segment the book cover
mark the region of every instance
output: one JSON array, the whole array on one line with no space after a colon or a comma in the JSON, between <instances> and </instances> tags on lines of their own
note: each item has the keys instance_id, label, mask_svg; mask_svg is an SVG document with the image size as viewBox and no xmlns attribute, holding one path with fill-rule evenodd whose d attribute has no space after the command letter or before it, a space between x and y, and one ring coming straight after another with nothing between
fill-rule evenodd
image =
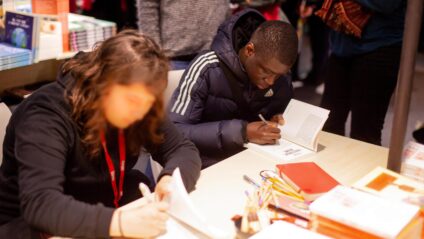
<instances>
[{"instance_id":1,"label":"book cover","mask_svg":"<svg viewBox=\"0 0 424 239\"><path fill-rule=\"evenodd\" d=\"M36 26L36 19L33 15L15 12L11 12L7 11L5 15L5 38L6 42L11 44L16 47L34 50L34 45L35 38L34 33Z\"/></svg>"},{"instance_id":2,"label":"book cover","mask_svg":"<svg viewBox=\"0 0 424 239\"><path fill-rule=\"evenodd\" d=\"M353 184L353 187L385 198L392 199L405 202L414 204L419 206L424 210L424 184L414 180L382 167L378 167Z\"/></svg>"},{"instance_id":3,"label":"book cover","mask_svg":"<svg viewBox=\"0 0 424 239\"><path fill-rule=\"evenodd\" d=\"M67 0L42 0L44 1L36 0L32 0L32 5L33 11L34 13L43 14L51 14L58 15L59 21L61 22L62 30L62 42L63 52L69 51L69 47L68 24L68 16L70 8L69 5L69 1Z\"/></svg>"},{"instance_id":4,"label":"book cover","mask_svg":"<svg viewBox=\"0 0 424 239\"><path fill-rule=\"evenodd\" d=\"M312 201L321 195L327 192L336 186L341 184L331 176L320 167L313 162L299 162L301 163L296 163L280 164L276 165L279 172L280 176L305 198L306 201Z\"/></svg>"}]
</instances>

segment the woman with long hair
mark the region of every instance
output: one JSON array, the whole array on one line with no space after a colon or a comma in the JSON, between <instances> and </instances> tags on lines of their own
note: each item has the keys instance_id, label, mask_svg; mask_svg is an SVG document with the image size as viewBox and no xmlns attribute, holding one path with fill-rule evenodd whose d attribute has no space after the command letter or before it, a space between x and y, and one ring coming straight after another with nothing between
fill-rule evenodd
<instances>
[{"instance_id":1,"label":"woman with long hair","mask_svg":"<svg viewBox=\"0 0 424 239\"><path fill-rule=\"evenodd\" d=\"M100 44L91 52L78 54L63 65L58 80L40 89L23 102L15 111L8 125L4 142L3 164L0 169L0 238L35 238L47 235L96 238L101 237L151 237L164 233L167 216L167 203L163 201L153 202L139 208L123 211L116 208L142 196L137 187L141 181L153 188L153 184L146 175L133 168L140 153L148 152L164 167L159 176L155 191L158 198L163 198L169 193L168 188L173 170L179 166L183 180L188 191L193 190L200 173L200 158L194 145L182 136L164 115L163 94L167 84L168 60L160 48L148 37L134 31L124 31Z\"/></svg>"}]
</instances>

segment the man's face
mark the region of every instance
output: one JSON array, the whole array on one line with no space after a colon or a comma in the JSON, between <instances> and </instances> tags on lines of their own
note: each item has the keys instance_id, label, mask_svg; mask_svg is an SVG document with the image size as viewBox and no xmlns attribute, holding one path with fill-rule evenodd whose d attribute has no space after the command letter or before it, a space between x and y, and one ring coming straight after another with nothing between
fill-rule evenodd
<instances>
[{"instance_id":1,"label":"man's face","mask_svg":"<svg viewBox=\"0 0 424 239\"><path fill-rule=\"evenodd\" d=\"M270 57L263 56L255 53L254 49L246 49L246 55L247 55L244 66L250 81L260 89L265 89L271 87L280 76L285 75L289 72L290 66L281 63L274 57L270 58Z\"/></svg>"}]
</instances>

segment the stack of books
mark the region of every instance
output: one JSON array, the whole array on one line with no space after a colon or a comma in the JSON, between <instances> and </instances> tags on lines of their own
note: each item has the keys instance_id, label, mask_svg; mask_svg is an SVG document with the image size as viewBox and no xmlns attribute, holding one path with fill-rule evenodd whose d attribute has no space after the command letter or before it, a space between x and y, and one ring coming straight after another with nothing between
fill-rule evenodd
<instances>
[{"instance_id":1,"label":"stack of books","mask_svg":"<svg viewBox=\"0 0 424 239\"><path fill-rule=\"evenodd\" d=\"M310 205L311 217L311 229L319 233L336 238L368 239L387 238L400 238L417 239L421 238L423 219L420 215L420 209L418 206L395 200L391 200L355 189L343 186L337 186L329 192L316 200Z\"/></svg>"},{"instance_id":2,"label":"stack of books","mask_svg":"<svg viewBox=\"0 0 424 239\"><path fill-rule=\"evenodd\" d=\"M111 22L97 19L91 17L74 14L68 14L69 32L69 45L70 51L75 52L87 50L91 50L96 43L104 40L115 35L117 30L116 23Z\"/></svg>"},{"instance_id":3,"label":"stack of books","mask_svg":"<svg viewBox=\"0 0 424 239\"><path fill-rule=\"evenodd\" d=\"M403 161L401 171L402 175L409 177L422 183L424 183L424 145L410 141L407 145L404 150L403 155Z\"/></svg>"},{"instance_id":4,"label":"stack of books","mask_svg":"<svg viewBox=\"0 0 424 239\"><path fill-rule=\"evenodd\" d=\"M6 43L0 43L0 70L4 70L22 66L28 65L32 63L32 54L31 50L22 48L18 48Z\"/></svg>"}]
</instances>

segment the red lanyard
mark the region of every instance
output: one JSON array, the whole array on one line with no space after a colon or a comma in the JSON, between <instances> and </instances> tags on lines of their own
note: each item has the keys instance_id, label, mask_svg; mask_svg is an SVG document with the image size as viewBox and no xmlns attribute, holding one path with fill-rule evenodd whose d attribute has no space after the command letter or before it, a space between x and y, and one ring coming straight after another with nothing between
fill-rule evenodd
<instances>
[{"instance_id":1,"label":"red lanyard","mask_svg":"<svg viewBox=\"0 0 424 239\"><path fill-rule=\"evenodd\" d=\"M117 209L120 205L118 203L123 194L123 186L125 171L126 154L125 139L124 135L122 130L119 130L119 138L118 136L119 144L119 159L120 159L119 163L120 171L119 190L119 194L118 195L118 190L116 182L116 178L115 169L113 162L107 149L107 147L104 132L101 132L101 141L105 155L105 157L108 167L110 175L112 188L113 189L114 197L114 204Z\"/></svg>"}]
</instances>

